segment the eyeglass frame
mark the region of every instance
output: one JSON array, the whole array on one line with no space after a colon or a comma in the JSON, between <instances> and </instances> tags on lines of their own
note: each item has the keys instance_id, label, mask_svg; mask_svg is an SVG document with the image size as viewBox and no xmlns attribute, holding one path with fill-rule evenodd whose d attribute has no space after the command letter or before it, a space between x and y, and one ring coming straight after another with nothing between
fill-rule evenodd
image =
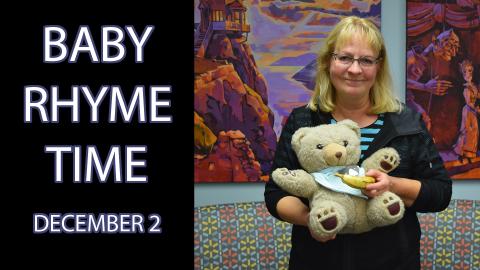
<instances>
[{"instance_id":1,"label":"eyeglass frame","mask_svg":"<svg viewBox=\"0 0 480 270\"><path fill-rule=\"evenodd\" d=\"M362 56L357 58L347 55L343 55L336 53L332 52L331 54L336 61L340 61L341 62L338 58L339 54L341 56L345 56L351 58L350 62L348 65L349 68L356 60L358 62L359 66L364 68L368 68L372 67L382 60L382 57L380 56L376 57L378 58L373 59L373 61L372 65L362 65L360 61L362 59L366 59L371 60L369 56ZM342 64L344 64L343 62Z\"/></svg>"}]
</instances>

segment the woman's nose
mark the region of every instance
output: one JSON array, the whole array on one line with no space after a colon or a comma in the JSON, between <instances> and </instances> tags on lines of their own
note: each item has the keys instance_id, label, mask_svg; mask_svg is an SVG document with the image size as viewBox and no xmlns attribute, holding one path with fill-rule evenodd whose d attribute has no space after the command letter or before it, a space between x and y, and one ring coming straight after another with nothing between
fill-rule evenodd
<instances>
[{"instance_id":1,"label":"woman's nose","mask_svg":"<svg viewBox=\"0 0 480 270\"><path fill-rule=\"evenodd\" d=\"M362 71L360 64L359 65L358 61L353 61L353 63L349 66L348 71L348 72L356 74L361 73Z\"/></svg>"}]
</instances>

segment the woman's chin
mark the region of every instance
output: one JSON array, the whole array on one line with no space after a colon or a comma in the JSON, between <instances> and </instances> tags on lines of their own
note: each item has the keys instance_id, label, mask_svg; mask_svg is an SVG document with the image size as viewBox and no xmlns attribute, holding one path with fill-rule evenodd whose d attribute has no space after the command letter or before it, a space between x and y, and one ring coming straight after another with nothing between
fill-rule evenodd
<instances>
[{"instance_id":1,"label":"woman's chin","mask_svg":"<svg viewBox=\"0 0 480 270\"><path fill-rule=\"evenodd\" d=\"M370 91L363 86L352 86L346 85L343 90L344 93L351 97L352 96L362 96Z\"/></svg>"}]
</instances>

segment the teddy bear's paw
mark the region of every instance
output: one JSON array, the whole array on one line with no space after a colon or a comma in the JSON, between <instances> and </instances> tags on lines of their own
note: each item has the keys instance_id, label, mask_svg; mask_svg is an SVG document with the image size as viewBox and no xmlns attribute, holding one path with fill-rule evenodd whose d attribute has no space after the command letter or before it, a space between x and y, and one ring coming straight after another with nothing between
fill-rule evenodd
<instances>
[{"instance_id":1,"label":"teddy bear's paw","mask_svg":"<svg viewBox=\"0 0 480 270\"><path fill-rule=\"evenodd\" d=\"M346 224L347 218L345 211L342 206L334 202L323 202L321 205L317 206L310 211L309 224L310 229L318 236L322 238L331 237L341 231Z\"/></svg>"},{"instance_id":2,"label":"teddy bear's paw","mask_svg":"<svg viewBox=\"0 0 480 270\"><path fill-rule=\"evenodd\" d=\"M388 154L384 154L380 162L380 167L383 172L387 173L391 171L396 168L399 164L399 157L397 153L395 153L390 155Z\"/></svg>"},{"instance_id":3,"label":"teddy bear's paw","mask_svg":"<svg viewBox=\"0 0 480 270\"><path fill-rule=\"evenodd\" d=\"M275 170L273 174L274 174L278 176L277 178L281 178L289 182L296 182L297 176L296 172L294 171L289 170L286 168L279 168Z\"/></svg>"},{"instance_id":4,"label":"teddy bear's paw","mask_svg":"<svg viewBox=\"0 0 480 270\"><path fill-rule=\"evenodd\" d=\"M403 217L404 211L405 209L403 201L395 194L391 192L385 192L371 199L367 207L367 215L369 219L370 223L376 226L383 226L390 225L395 223Z\"/></svg>"},{"instance_id":5,"label":"teddy bear's paw","mask_svg":"<svg viewBox=\"0 0 480 270\"><path fill-rule=\"evenodd\" d=\"M276 183L284 190L297 196L308 198L319 188L313 177L309 174L303 170L289 170L285 168L278 168L272 173L272 177L275 183Z\"/></svg>"},{"instance_id":6,"label":"teddy bear's paw","mask_svg":"<svg viewBox=\"0 0 480 270\"><path fill-rule=\"evenodd\" d=\"M365 169L377 169L383 172L388 173L395 169L400 163L400 158L398 153L395 149L391 148L382 148L370 156L362 165Z\"/></svg>"}]
</instances>

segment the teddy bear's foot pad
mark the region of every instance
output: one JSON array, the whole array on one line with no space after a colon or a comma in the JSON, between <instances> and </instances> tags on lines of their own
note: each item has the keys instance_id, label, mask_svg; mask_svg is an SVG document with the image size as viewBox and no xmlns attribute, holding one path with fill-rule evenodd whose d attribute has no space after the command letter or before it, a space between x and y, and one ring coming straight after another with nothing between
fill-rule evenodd
<instances>
[{"instance_id":1,"label":"teddy bear's foot pad","mask_svg":"<svg viewBox=\"0 0 480 270\"><path fill-rule=\"evenodd\" d=\"M398 202L394 202L396 203L390 205L387 207L390 214L393 216L397 215L400 211L400 204Z\"/></svg>"},{"instance_id":2,"label":"teddy bear's foot pad","mask_svg":"<svg viewBox=\"0 0 480 270\"><path fill-rule=\"evenodd\" d=\"M346 222L346 216L345 212L342 207L338 204L333 202L325 202L322 206L313 208L310 213L310 222L309 226L314 233L320 237L330 237L338 233L344 226Z\"/></svg>"},{"instance_id":3,"label":"teddy bear's foot pad","mask_svg":"<svg viewBox=\"0 0 480 270\"><path fill-rule=\"evenodd\" d=\"M314 227L321 227L320 229L325 232L327 232L332 231L336 229L339 223L337 218L335 209L333 207L327 208L320 207L313 210L312 213L314 217L312 221L312 222L317 225Z\"/></svg>"},{"instance_id":4,"label":"teddy bear's foot pad","mask_svg":"<svg viewBox=\"0 0 480 270\"><path fill-rule=\"evenodd\" d=\"M384 192L384 193L371 199L367 208L367 214L370 223L376 226L384 226L392 224L396 222L403 217L404 209L404 205L402 200L396 195L390 192Z\"/></svg>"},{"instance_id":5,"label":"teddy bear's foot pad","mask_svg":"<svg viewBox=\"0 0 480 270\"><path fill-rule=\"evenodd\" d=\"M331 217L321 222L321 224L325 230L330 231L336 228L338 223L337 219L334 215L334 217Z\"/></svg>"},{"instance_id":6,"label":"teddy bear's foot pad","mask_svg":"<svg viewBox=\"0 0 480 270\"><path fill-rule=\"evenodd\" d=\"M386 204L386 209L387 209L389 214L393 217L397 215L400 211L401 209L400 202L399 204L400 199L397 199L397 196L388 195L384 194L387 195L382 197L384 197L382 201L385 206Z\"/></svg>"}]
</instances>

